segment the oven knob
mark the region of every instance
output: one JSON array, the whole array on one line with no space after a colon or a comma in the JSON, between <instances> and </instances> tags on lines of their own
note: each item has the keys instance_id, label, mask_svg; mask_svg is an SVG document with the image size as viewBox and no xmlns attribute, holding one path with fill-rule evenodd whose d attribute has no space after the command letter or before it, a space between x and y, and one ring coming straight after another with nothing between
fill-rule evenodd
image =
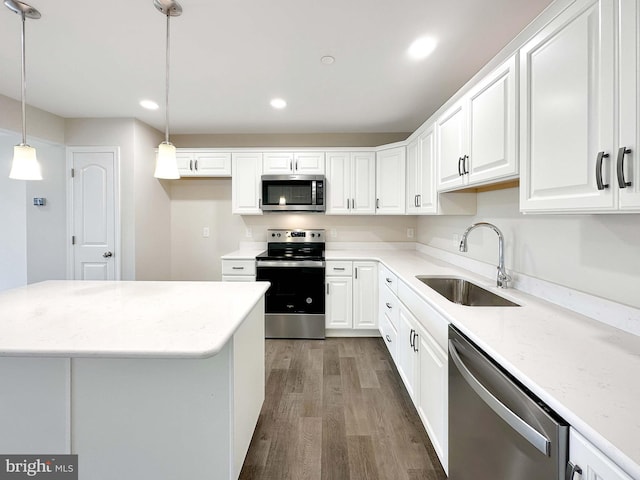
<instances>
[{"instance_id":1,"label":"oven knob","mask_svg":"<svg viewBox=\"0 0 640 480\"><path fill-rule=\"evenodd\" d=\"M307 297L306 299L306 303L309 304L311 304L313 300L311 297Z\"/></svg>"},{"instance_id":2,"label":"oven knob","mask_svg":"<svg viewBox=\"0 0 640 480\"><path fill-rule=\"evenodd\" d=\"M272 233L271 236L274 237L277 235L274 233Z\"/></svg>"},{"instance_id":3,"label":"oven knob","mask_svg":"<svg viewBox=\"0 0 640 480\"><path fill-rule=\"evenodd\" d=\"M312 238L315 237L315 233L311 233L311 236Z\"/></svg>"},{"instance_id":4,"label":"oven knob","mask_svg":"<svg viewBox=\"0 0 640 480\"><path fill-rule=\"evenodd\" d=\"M281 233L277 233L277 237L281 237Z\"/></svg>"}]
</instances>

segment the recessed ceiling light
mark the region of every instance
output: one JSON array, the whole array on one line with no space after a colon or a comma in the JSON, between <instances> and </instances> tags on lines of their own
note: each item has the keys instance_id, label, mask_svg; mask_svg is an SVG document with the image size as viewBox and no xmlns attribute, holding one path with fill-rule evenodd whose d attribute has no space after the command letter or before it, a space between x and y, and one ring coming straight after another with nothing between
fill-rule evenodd
<instances>
[{"instance_id":1,"label":"recessed ceiling light","mask_svg":"<svg viewBox=\"0 0 640 480\"><path fill-rule=\"evenodd\" d=\"M287 102L284 99L280 98L275 98L271 100L270 104L273 108L278 109L283 109L287 106Z\"/></svg>"},{"instance_id":2,"label":"recessed ceiling light","mask_svg":"<svg viewBox=\"0 0 640 480\"><path fill-rule=\"evenodd\" d=\"M149 110L156 110L160 107L159 106L156 102L149 100L142 100L139 102L142 107Z\"/></svg>"},{"instance_id":3,"label":"recessed ceiling light","mask_svg":"<svg viewBox=\"0 0 640 480\"><path fill-rule=\"evenodd\" d=\"M325 56L321 57L321 62L326 65L330 65L334 63L335 62L335 58L332 56L326 55L328 56Z\"/></svg>"},{"instance_id":4,"label":"recessed ceiling light","mask_svg":"<svg viewBox=\"0 0 640 480\"><path fill-rule=\"evenodd\" d=\"M423 59L430 55L435 49L437 45L437 40L431 37L422 37L415 40L410 46L408 50L408 54L412 59L419 60Z\"/></svg>"}]
</instances>

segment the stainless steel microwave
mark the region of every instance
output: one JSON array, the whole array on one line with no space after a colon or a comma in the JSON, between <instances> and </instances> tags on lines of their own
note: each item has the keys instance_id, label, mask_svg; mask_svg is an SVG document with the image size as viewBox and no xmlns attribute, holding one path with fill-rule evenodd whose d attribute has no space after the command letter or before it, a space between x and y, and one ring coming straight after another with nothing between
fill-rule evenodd
<instances>
[{"instance_id":1,"label":"stainless steel microwave","mask_svg":"<svg viewBox=\"0 0 640 480\"><path fill-rule=\"evenodd\" d=\"M321 175L264 175L261 177L262 183L262 202L261 207L264 212L325 212L325 177Z\"/></svg>"}]
</instances>

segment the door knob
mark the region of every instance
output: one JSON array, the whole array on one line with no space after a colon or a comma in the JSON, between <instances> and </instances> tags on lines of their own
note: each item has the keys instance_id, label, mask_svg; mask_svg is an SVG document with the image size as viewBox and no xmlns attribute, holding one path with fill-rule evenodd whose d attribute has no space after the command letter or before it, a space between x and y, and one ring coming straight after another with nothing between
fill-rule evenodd
<instances>
[{"instance_id":1,"label":"door knob","mask_svg":"<svg viewBox=\"0 0 640 480\"><path fill-rule=\"evenodd\" d=\"M108 251L102 254L104 255L101 255L105 258L109 258L113 256L113 253L110 251Z\"/></svg>"}]
</instances>

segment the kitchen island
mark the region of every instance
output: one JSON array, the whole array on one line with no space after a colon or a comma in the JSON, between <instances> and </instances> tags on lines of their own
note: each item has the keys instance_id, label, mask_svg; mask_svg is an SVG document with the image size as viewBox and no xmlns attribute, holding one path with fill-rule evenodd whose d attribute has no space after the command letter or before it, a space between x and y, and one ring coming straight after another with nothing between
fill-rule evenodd
<instances>
[{"instance_id":1,"label":"kitchen island","mask_svg":"<svg viewBox=\"0 0 640 480\"><path fill-rule=\"evenodd\" d=\"M4 454L78 454L79 478L86 480L111 479L237 479L264 399L264 295L269 283L51 281L0 292L0 451Z\"/></svg>"}]
</instances>

